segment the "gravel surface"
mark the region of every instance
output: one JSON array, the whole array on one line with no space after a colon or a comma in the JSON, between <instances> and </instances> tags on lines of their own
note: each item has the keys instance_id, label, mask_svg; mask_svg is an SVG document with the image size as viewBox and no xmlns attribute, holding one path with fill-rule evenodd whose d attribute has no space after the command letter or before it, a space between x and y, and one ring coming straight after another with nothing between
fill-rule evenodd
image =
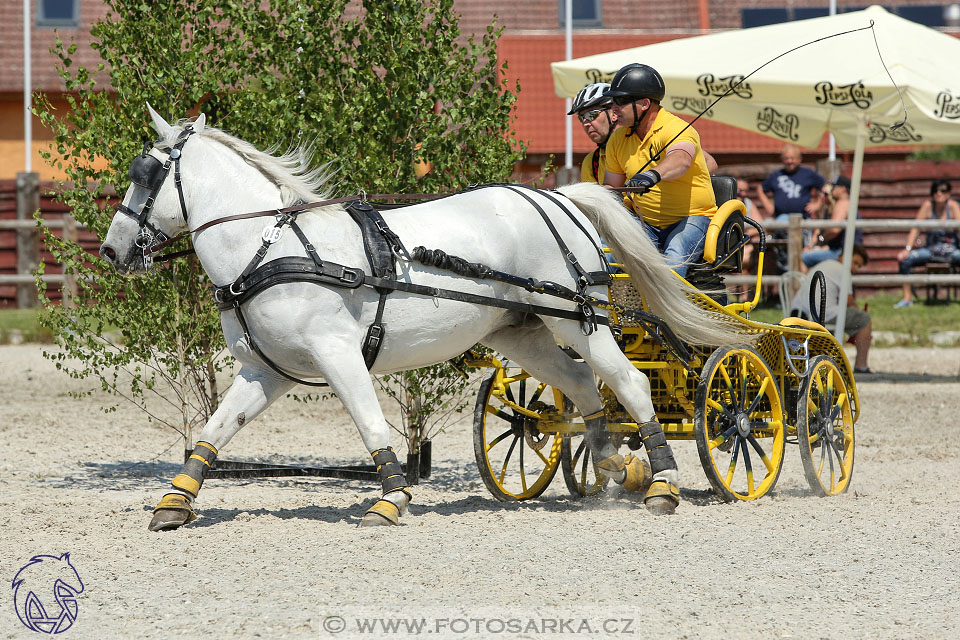
<instances>
[{"instance_id":1,"label":"gravel surface","mask_svg":"<svg viewBox=\"0 0 960 640\"><path fill-rule=\"evenodd\" d=\"M148 533L150 511L180 467L177 435L127 406L107 415L99 408L113 401L98 393L78 401L68 394L90 386L56 371L37 345L0 346L0 532L0 575L11 581L33 555L67 553L84 584L75 623L61 638L382 638L386 637L485 638L639 637L704 638L956 638L960 632L960 548L960 349L875 349L870 360L875 373L858 380L863 411L857 426L856 466L852 489L842 497L817 499L807 489L797 451L792 447L773 496L749 503L724 504L711 496L692 441L674 443L681 467L682 502L674 518L649 515L635 496L570 499L559 476L541 499L518 504L497 503L485 490L474 463L468 415L435 441L433 478L414 489L414 502L399 528L358 529L360 517L379 495L378 487L364 482L321 479L208 480L197 503L200 520L175 532ZM221 456L330 464L367 463L368 457L351 423L336 401L305 405L286 398L237 436ZM0 638L36 637L16 617L13 590L7 590L0 620ZM399 623L394 633L377 625Z\"/></svg>"}]
</instances>

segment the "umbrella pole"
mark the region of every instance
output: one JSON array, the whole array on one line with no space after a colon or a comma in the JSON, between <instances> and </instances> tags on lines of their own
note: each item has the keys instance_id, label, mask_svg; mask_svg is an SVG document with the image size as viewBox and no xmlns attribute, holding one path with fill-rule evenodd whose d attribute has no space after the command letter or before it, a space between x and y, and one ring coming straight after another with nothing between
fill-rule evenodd
<instances>
[{"instance_id":1,"label":"umbrella pole","mask_svg":"<svg viewBox=\"0 0 960 640\"><path fill-rule=\"evenodd\" d=\"M839 342L843 343L844 327L847 309L846 300L847 293L850 289L852 275L851 271L853 247L855 242L856 224L860 190L866 133L866 123L862 117L858 123L852 176L851 181L850 203L844 240L843 257L843 274L840 293L840 300L835 331L835 336Z\"/></svg>"}]
</instances>

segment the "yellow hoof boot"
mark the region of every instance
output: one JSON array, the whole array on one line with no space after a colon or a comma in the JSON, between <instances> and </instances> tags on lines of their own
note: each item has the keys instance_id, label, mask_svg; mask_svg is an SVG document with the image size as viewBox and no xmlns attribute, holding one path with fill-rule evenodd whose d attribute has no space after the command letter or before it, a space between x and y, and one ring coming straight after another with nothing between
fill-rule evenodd
<instances>
[{"instance_id":1,"label":"yellow hoof boot","mask_svg":"<svg viewBox=\"0 0 960 640\"><path fill-rule=\"evenodd\" d=\"M361 527L399 525L400 508L391 501L384 499L380 499L365 513L360 525Z\"/></svg>"},{"instance_id":2,"label":"yellow hoof boot","mask_svg":"<svg viewBox=\"0 0 960 640\"><path fill-rule=\"evenodd\" d=\"M189 502L182 494L168 494L163 497L154 510L152 519L148 527L149 531L159 531L172 530L196 520L197 517Z\"/></svg>"},{"instance_id":3,"label":"yellow hoof boot","mask_svg":"<svg viewBox=\"0 0 960 640\"><path fill-rule=\"evenodd\" d=\"M674 514L679 503L679 489L675 484L663 479L657 479L652 482L644 498L644 503L648 511L656 515L670 515Z\"/></svg>"},{"instance_id":4,"label":"yellow hoof boot","mask_svg":"<svg viewBox=\"0 0 960 640\"><path fill-rule=\"evenodd\" d=\"M596 462L597 468L609 476L613 476L621 473L624 469L624 457L619 454L614 454Z\"/></svg>"},{"instance_id":5,"label":"yellow hoof boot","mask_svg":"<svg viewBox=\"0 0 960 640\"><path fill-rule=\"evenodd\" d=\"M645 491L649 488L652 480L652 473L649 464L644 460L640 459L629 453L624 459L626 471L626 475L622 485L625 490L634 492Z\"/></svg>"}]
</instances>

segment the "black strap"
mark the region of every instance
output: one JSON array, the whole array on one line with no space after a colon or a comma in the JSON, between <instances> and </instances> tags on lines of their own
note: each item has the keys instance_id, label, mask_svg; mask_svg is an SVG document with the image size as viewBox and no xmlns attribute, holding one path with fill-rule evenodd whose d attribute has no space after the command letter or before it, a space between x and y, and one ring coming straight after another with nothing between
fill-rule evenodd
<instances>
[{"instance_id":1,"label":"black strap","mask_svg":"<svg viewBox=\"0 0 960 640\"><path fill-rule=\"evenodd\" d=\"M365 276L363 284L375 287L383 287L415 294L489 306L538 315L546 315L580 321L590 320L598 324L609 325L609 319L603 316L588 316L581 312L512 301L492 297L460 292L397 281L391 281L371 276Z\"/></svg>"},{"instance_id":2,"label":"black strap","mask_svg":"<svg viewBox=\"0 0 960 640\"><path fill-rule=\"evenodd\" d=\"M535 208L543 220L554 237L565 259L576 271L580 279L584 280L588 284L593 284L587 272L579 263L578 259L568 247L560 235L555 226L541 206L534 199L517 187L512 185L506 185L505 188L518 194L522 197Z\"/></svg>"},{"instance_id":3,"label":"black strap","mask_svg":"<svg viewBox=\"0 0 960 640\"><path fill-rule=\"evenodd\" d=\"M241 308L241 302L235 301L232 307L235 311L239 322L244 333L244 338L248 344L254 351L270 368L283 377L294 382L308 386L317 387L329 387L328 383L324 382L313 382L301 379L291 375L284 371L263 352L253 338L250 332Z\"/></svg>"}]
</instances>

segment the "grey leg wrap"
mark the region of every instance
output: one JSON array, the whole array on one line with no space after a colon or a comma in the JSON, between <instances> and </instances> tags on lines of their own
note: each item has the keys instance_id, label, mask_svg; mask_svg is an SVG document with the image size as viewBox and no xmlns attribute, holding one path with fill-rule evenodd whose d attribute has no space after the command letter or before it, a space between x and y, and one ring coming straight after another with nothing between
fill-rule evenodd
<instances>
[{"instance_id":1,"label":"grey leg wrap","mask_svg":"<svg viewBox=\"0 0 960 640\"><path fill-rule=\"evenodd\" d=\"M405 489L407 485L406 479L396 455L390 446L386 448L373 451L372 456L381 480L384 494L400 489Z\"/></svg>"},{"instance_id":2,"label":"grey leg wrap","mask_svg":"<svg viewBox=\"0 0 960 640\"><path fill-rule=\"evenodd\" d=\"M595 461L605 459L617 454L617 450L612 444L607 427L607 421L605 415L600 415L599 417L591 418L585 420L586 431L585 438Z\"/></svg>"},{"instance_id":3,"label":"grey leg wrap","mask_svg":"<svg viewBox=\"0 0 960 640\"><path fill-rule=\"evenodd\" d=\"M640 438L646 450L653 475L665 470L678 469L670 446L659 423L654 420L641 425L639 429Z\"/></svg>"},{"instance_id":4,"label":"grey leg wrap","mask_svg":"<svg viewBox=\"0 0 960 640\"><path fill-rule=\"evenodd\" d=\"M173 479L172 485L178 492L192 499L196 497L203 482L206 470L213 464L216 459L217 453L216 449L207 443L201 441L196 443L192 453L184 465L180 473Z\"/></svg>"}]
</instances>

